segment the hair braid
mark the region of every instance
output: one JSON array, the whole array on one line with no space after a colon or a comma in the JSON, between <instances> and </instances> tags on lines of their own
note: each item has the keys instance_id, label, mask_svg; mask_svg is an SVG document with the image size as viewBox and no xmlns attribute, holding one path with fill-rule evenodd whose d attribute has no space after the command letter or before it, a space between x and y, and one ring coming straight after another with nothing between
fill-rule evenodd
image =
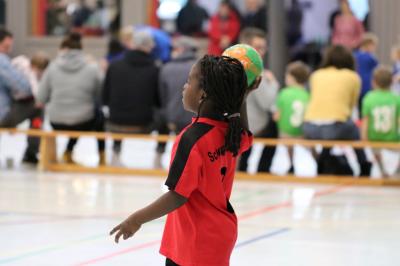
<instances>
[{"instance_id":1,"label":"hair braid","mask_svg":"<svg viewBox=\"0 0 400 266\"><path fill-rule=\"evenodd\" d=\"M206 55L200 60L201 82L201 86L206 93L208 99L214 103L216 111L224 115L228 119L229 125L225 138L225 149L231 152L236 156L240 148L242 127L240 119L240 116L232 114L240 113L247 85L247 79L242 64L236 59L223 56L219 57Z\"/></svg>"}]
</instances>

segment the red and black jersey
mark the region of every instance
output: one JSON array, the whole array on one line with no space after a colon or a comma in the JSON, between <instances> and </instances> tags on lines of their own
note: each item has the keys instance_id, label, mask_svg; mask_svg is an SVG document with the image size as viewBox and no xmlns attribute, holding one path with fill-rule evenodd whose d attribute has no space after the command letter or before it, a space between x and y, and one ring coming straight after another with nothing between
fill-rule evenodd
<instances>
[{"instance_id":1,"label":"red and black jersey","mask_svg":"<svg viewBox=\"0 0 400 266\"><path fill-rule=\"evenodd\" d=\"M170 167L166 185L172 190L188 199L185 204L168 215L161 244L160 253L182 266L192 265L201 266L228 266L231 253L237 238L237 218L229 201L236 167L236 159L231 152L224 151L225 137L228 126L226 122L201 117L185 129L177 138L173 146ZM248 132L243 132L239 154L250 148L252 141L252 135Z\"/></svg>"}]
</instances>

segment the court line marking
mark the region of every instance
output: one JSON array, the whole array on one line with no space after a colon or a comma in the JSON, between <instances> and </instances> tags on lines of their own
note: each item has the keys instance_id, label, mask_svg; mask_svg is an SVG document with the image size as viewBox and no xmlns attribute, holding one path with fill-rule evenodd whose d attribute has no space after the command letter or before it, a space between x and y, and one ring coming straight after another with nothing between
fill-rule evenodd
<instances>
[{"instance_id":1,"label":"court line marking","mask_svg":"<svg viewBox=\"0 0 400 266\"><path fill-rule=\"evenodd\" d=\"M106 255L96 258L83 262L74 265L78 266L82 266L94 264L98 262L112 258L116 256L121 255L149 247L153 246L160 243L161 242L160 240L156 240L156 241L149 242L131 247L126 249L121 250L117 252Z\"/></svg>"},{"instance_id":2,"label":"court line marking","mask_svg":"<svg viewBox=\"0 0 400 266\"><path fill-rule=\"evenodd\" d=\"M289 202L284 202L280 204L265 207L240 216L238 217L239 221L244 220L270 212L278 209L290 207L292 206L292 203L288 201ZM315 193L313 198L324 196L336 193L349 187L353 184L350 181L349 183L343 184L326 189L319 192ZM101 257L96 258L86 261L75 264L73 265L76 266L89 265L94 264L107 259L110 259L121 254L119 252L115 252ZM160 242L160 241L156 242L151 245L147 245L150 243L145 243L146 247L152 246ZM140 250L137 247L134 251Z\"/></svg>"},{"instance_id":3,"label":"court line marking","mask_svg":"<svg viewBox=\"0 0 400 266\"><path fill-rule=\"evenodd\" d=\"M106 215L62 215L46 213L22 212L9 211L9 212L0 212L0 216L5 215L34 216L45 217L48 219L40 219L36 220L32 219L28 220L4 221L5 222L0 221L0 226L12 226L36 224L51 223L61 222L69 220L90 219L111 219L120 220L125 217L130 215L130 213L114 213L108 216ZM255 193L248 192L242 193L244 194L239 195L236 201L241 201L245 199L251 198L253 196L257 196L263 193L265 193L265 189L261 189L254 192Z\"/></svg>"},{"instance_id":4,"label":"court line marking","mask_svg":"<svg viewBox=\"0 0 400 266\"><path fill-rule=\"evenodd\" d=\"M261 235L252 238L241 242L235 245L235 249L242 248L240 247L246 246L255 242L269 238L271 238L277 235L285 233L291 230L289 229L291 228L281 228L274 231Z\"/></svg>"}]
</instances>

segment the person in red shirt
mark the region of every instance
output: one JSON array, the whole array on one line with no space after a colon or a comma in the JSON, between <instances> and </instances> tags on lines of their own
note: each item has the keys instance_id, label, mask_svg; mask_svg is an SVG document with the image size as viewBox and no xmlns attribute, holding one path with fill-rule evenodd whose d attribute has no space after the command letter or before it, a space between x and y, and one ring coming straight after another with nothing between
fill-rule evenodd
<instances>
[{"instance_id":1,"label":"person in red shirt","mask_svg":"<svg viewBox=\"0 0 400 266\"><path fill-rule=\"evenodd\" d=\"M167 257L166 265L227 266L237 238L237 217L229 201L231 194L237 156L247 150L252 144L252 135L248 129L245 99L250 91L257 88L261 80L260 76L247 89L247 79L242 64L236 59L223 56L214 56L206 55L192 67L183 91L183 102L184 108L197 114L190 125L181 132L175 141L172 152L170 167L166 184L170 190L150 205L134 213L110 232L111 236L116 233L115 240L118 244L120 236L126 239L134 235L140 228L142 224L168 214L160 250L161 254Z\"/></svg>"},{"instance_id":2,"label":"person in red shirt","mask_svg":"<svg viewBox=\"0 0 400 266\"><path fill-rule=\"evenodd\" d=\"M240 19L239 15L231 5L229 1L222 1L218 9L218 13L211 17L210 21L209 32L209 37L208 54L215 55L221 55L224 50L228 47L232 45L237 40L240 30Z\"/></svg>"}]
</instances>

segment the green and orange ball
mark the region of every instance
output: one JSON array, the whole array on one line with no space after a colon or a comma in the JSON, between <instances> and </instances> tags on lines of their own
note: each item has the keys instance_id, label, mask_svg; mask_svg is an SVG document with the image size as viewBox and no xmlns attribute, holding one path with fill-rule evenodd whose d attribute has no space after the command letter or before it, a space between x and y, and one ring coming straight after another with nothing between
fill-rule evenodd
<instances>
[{"instance_id":1,"label":"green and orange ball","mask_svg":"<svg viewBox=\"0 0 400 266\"><path fill-rule=\"evenodd\" d=\"M259 53L252 47L248 45L244 44L238 44L228 48L223 52L223 56L231 57L239 60L242 64L246 73L248 86L252 85L256 78L261 75L264 68L263 65L263 61Z\"/></svg>"}]
</instances>

